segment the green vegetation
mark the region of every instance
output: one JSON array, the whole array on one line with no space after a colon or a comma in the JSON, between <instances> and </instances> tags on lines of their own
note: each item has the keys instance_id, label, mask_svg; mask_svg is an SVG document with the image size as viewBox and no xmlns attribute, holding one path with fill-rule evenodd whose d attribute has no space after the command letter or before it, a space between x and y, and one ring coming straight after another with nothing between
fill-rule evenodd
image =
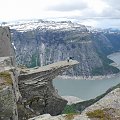
<instances>
[{"instance_id":1,"label":"green vegetation","mask_svg":"<svg viewBox=\"0 0 120 120\"><path fill-rule=\"evenodd\" d=\"M77 115L79 114L71 113L69 115L68 113L65 117L65 120L73 120L76 115Z\"/></svg>"},{"instance_id":2,"label":"green vegetation","mask_svg":"<svg viewBox=\"0 0 120 120\"><path fill-rule=\"evenodd\" d=\"M91 112L86 113L89 118L99 118L101 120L111 120L110 116L103 110L97 109L99 110L95 110Z\"/></svg>"},{"instance_id":3,"label":"green vegetation","mask_svg":"<svg viewBox=\"0 0 120 120\"><path fill-rule=\"evenodd\" d=\"M79 114L75 109L76 108L72 105L66 105L66 107L65 107L63 112L62 113L62 114L66 114L65 119L66 120L73 120L74 117Z\"/></svg>"},{"instance_id":4,"label":"green vegetation","mask_svg":"<svg viewBox=\"0 0 120 120\"><path fill-rule=\"evenodd\" d=\"M63 111L63 114L66 114L77 113L73 105L66 105L66 106Z\"/></svg>"},{"instance_id":5,"label":"green vegetation","mask_svg":"<svg viewBox=\"0 0 120 120\"><path fill-rule=\"evenodd\" d=\"M115 33L117 34L108 34L110 33L104 35L109 39L112 44L112 45L114 48L114 50L115 52L119 50L120 48L120 34Z\"/></svg>"},{"instance_id":6,"label":"green vegetation","mask_svg":"<svg viewBox=\"0 0 120 120\"><path fill-rule=\"evenodd\" d=\"M29 68L32 68L40 65L40 64L39 60L40 62L38 53L36 53L32 55L31 62L29 65L25 65Z\"/></svg>"},{"instance_id":7,"label":"green vegetation","mask_svg":"<svg viewBox=\"0 0 120 120\"><path fill-rule=\"evenodd\" d=\"M7 72L2 72L0 73L0 77L4 79L5 83L4 81L4 84L11 85L12 85L12 81L11 74L10 73L6 71Z\"/></svg>"},{"instance_id":8,"label":"green vegetation","mask_svg":"<svg viewBox=\"0 0 120 120\"><path fill-rule=\"evenodd\" d=\"M91 74L95 76L99 75L103 75L112 74L120 72L120 70L119 69L115 67L110 65L110 64L114 62L114 61L111 60L106 57L108 56L104 54L106 53L103 54L97 51L98 54L102 61L103 65L102 67L98 67L93 69L91 73Z\"/></svg>"},{"instance_id":9,"label":"green vegetation","mask_svg":"<svg viewBox=\"0 0 120 120\"><path fill-rule=\"evenodd\" d=\"M94 68L92 71L92 75L105 75L109 74L118 73L120 70L117 68L113 66L108 65L110 64L104 63L102 67Z\"/></svg>"},{"instance_id":10,"label":"green vegetation","mask_svg":"<svg viewBox=\"0 0 120 120\"><path fill-rule=\"evenodd\" d=\"M104 74L103 71L104 70L103 67L97 67L99 68L94 68L92 71L92 75L96 76L95 75L97 76L98 75L103 75Z\"/></svg>"}]
</instances>

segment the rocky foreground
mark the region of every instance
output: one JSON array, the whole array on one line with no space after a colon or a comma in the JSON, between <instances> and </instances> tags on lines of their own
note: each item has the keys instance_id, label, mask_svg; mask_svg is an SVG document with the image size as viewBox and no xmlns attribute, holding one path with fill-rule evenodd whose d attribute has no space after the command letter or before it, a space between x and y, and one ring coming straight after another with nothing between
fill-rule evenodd
<instances>
[{"instance_id":1,"label":"rocky foreground","mask_svg":"<svg viewBox=\"0 0 120 120\"><path fill-rule=\"evenodd\" d=\"M82 115L85 115L87 112L87 116L88 114L89 116L94 118L95 117L97 116L94 116L96 112L96 114L100 113L99 114L103 112L104 114L103 118L107 120L107 119L114 120L120 120L120 84L119 84L116 89L113 90L104 97L98 101L94 104L85 109L82 113Z\"/></svg>"},{"instance_id":2,"label":"rocky foreground","mask_svg":"<svg viewBox=\"0 0 120 120\"><path fill-rule=\"evenodd\" d=\"M24 104L29 110L35 114L35 115L40 114L48 113L52 115L56 115L60 114L63 110L65 106L67 103L67 101L60 96L59 96L57 91L53 85L52 80L57 76L62 73L67 69L76 64L78 64L78 62L74 60L70 60L69 62L65 61L55 62L57 63L49 64L49 65L37 68L25 69L20 71L21 73L19 77L18 76L18 81L20 92L22 96L23 101L24 99ZM23 108L22 111L24 112ZM19 108L21 106L20 104ZM21 109L20 110L21 112Z\"/></svg>"},{"instance_id":3,"label":"rocky foreground","mask_svg":"<svg viewBox=\"0 0 120 120\"><path fill-rule=\"evenodd\" d=\"M0 54L1 52L0 56L0 120L26 120L32 117L42 114L48 113L52 115L60 115L67 103L67 101L58 95L57 91L54 87L52 83L52 80L57 76L64 72L65 70L70 68L76 64L78 64L78 62L74 60L70 60L69 62L65 61L62 61L51 64L46 66L29 69L25 69L19 68L16 66L15 59L15 55L10 35L10 31L8 27L4 27L4 28L0 27Z\"/></svg>"},{"instance_id":4,"label":"rocky foreground","mask_svg":"<svg viewBox=\"0 0 120 120\"><path fill-rule=\"evenodd\" d=\"M46 114L36 117L29 119L30 120L120 120L120 96L119 98L120 94L120 84L118 84L118 85L108 90L109 91L111 91L102 98L95 103L90 106L85 108L85 110L80 114L78 111L77 113L63 114L58 116L54 116L54 117L48 114Z\"/></svg>"}]
</instances>

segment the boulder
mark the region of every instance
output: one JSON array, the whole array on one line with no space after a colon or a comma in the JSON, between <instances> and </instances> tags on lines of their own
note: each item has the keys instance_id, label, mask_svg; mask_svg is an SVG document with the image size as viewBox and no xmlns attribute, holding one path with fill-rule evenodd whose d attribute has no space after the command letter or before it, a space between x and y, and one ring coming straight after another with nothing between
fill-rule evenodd
<instances>
[{"instance_id":1,"label":"boulder","mask_svg":"<svg viewBox=\"0 0 120 120\"><path fill-rule=\"evenodd\" d=\"M24 101L24 105L30 109L37 114L43 114L48 113L52 115L56 115L60 114L63 110L67 103L67 101L60 96L59 96L57 91L53 85L52 80L56 77L62 73L67 69L71 67L76 64L78 64L78 62L74 60L70 60L69 62L65 61L55 62L57 63L49 64L49 65L37 68L34 68L21 70L21 73L19 77L19 88L22 95Z\"/></svg>"}]
</instances>

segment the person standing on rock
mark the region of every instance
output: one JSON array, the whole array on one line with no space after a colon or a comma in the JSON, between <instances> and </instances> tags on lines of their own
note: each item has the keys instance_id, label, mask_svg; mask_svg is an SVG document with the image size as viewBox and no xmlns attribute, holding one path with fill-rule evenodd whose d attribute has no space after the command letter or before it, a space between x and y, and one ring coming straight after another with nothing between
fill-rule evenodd
<instances>
[{"instance_id":1,"label":"person standing on rock","mask_svg":"<svg viewBox=\"0 0 120 120\"><path fill-rule=\"evenodd\" d=\"M67 59L67 62L69 62L69 56Z\"/></svg>"},{"instance_id":2,"label":"person standing on rock","mask_svg":"<svg viewBox=\"0 0 120 120\"><path fill-rule=\"evenodd\" d=\"M68 57L67 60L68 63L71 59L72 61L74 57Z\"/></svg>"}]
</instances>

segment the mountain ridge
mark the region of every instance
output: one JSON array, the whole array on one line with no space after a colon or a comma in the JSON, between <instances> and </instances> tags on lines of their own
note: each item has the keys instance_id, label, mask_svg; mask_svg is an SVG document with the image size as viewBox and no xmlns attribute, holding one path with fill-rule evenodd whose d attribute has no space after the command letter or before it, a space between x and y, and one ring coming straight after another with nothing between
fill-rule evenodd
<instances>
[{"instance_id":1,"label":"mountain ridge","mask_svg":"<svg viewBox=\"0 0 120 120\"><path fill-rule=\"evenodd\" d=\"M60 60L65 60L69 57L73 57L80 62L80 64L63 74L65 74L75 76L81 76L86 77L96 75L106 75L116 73L120 71L118 69L114 67L109 65L112 61L107 58L107 55L114 52L118 50L119 47L116 49L116 44L119 46L117 43L113 45L113 40L109 39L113 37L109 36L109 32L93 31L89 31L86 27L86 26L78 24L79 23L73 23L70 21L54 22L56 21L46 21L40 20L38 21L19 24L11 27L12 37L16 50L16 59L18 64L26 65L28 67L42 66L51 63L56 62ZM26 29L33 25L34 27L34 23L37 27L33 29ZM117 39L117 42L119 42L119 39ZM119 33L116 34L119 36Z\"/></svg>"}]
</instances>

